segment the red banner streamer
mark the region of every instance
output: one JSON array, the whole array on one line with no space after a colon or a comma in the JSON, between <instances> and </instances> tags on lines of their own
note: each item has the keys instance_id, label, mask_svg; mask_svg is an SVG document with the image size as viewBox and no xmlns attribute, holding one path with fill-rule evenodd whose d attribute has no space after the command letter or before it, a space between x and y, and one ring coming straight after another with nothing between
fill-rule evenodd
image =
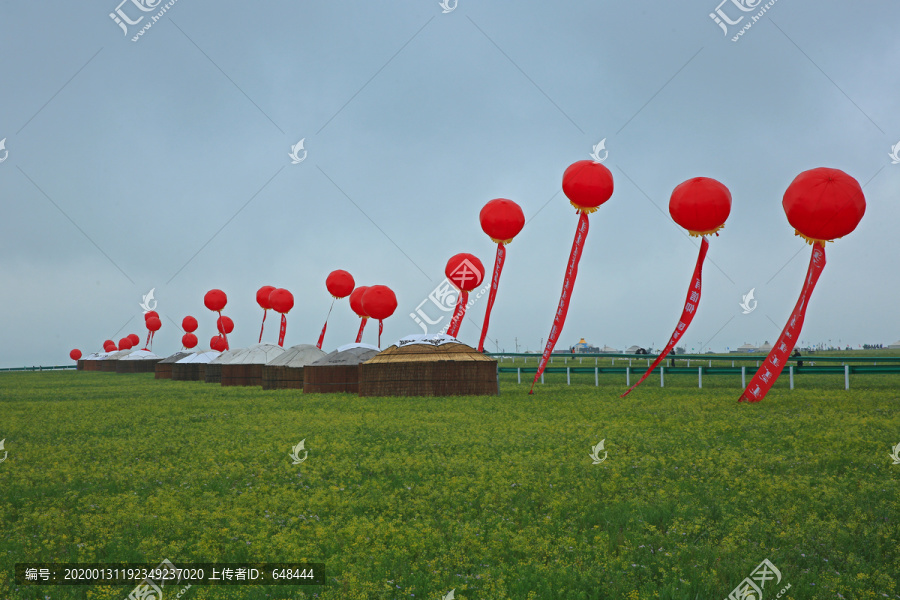
<instances>
[{"instance_id":1,"label":"red banner streamer","mask_svg":"<svg viewBox=\"0 0 900 600\"><path fill-rule=\"evenodd\" d=\"M259 343L261 343L261 341L263 334L264 330L264 326L268 309L264 309L264 314L262 322L260 334L259 339Z\"/></svg>"},{"instance_id":2,"label":"red banner streamer","mask_svg":"<svg viewBox=\"0 0 900 600\"><path fill-rule=\"evenodd\" d=\"M281 314L281 322L278 341L278 345L283 347L284 339L285 339L287 322L285 314Z\"/></svg>"},{"instance_id":3,"label":"red banner streamer","mask_svg":"<svg viewBox=\"0 0 900 600\"><path fill-rule=\"evenodd\" d=\"M785 326L780 336L765 360L761 365L738 401L758 402L764 398L782 371L796 343L804 321L806 309L812 293L826 263L824 245L820 242L816 242L813 248L807 274L801 294L788 322Z\"/></svg>"},{"instance_id":4,"label":"red banner streamer","mask_svg":"<svg viewBox=\"0 0 900 600\"><path fill-rule=\"evenodd\" d=\"M496 294L505 259L505 247L503 243L498 244L491 284L485 315L478 347L478 352L483 352L483 348L489 325L490 317Z\"/></svg>"},{"instance_id":5,"label":"red banner streamer","mask_svg":"<svg viewBox=\"0 0 900 600\"><path fill-rule=\"evenodd\" d=\"M364 328L365 328L368 318L366 317L361 317L361 323L356 340L356 343L361 343Z\"/></svg>"},{"instance_id":6,"label":"red banner streamer","mask_svg":"<svg viewBox=\"0 0 900 600\"><path fill-rule=\"evenodd\" d=\"M702 268L708 248L708 242L704 236L701 242L700 250L694 271L691 285L689 289L681 318L667 345L641 378L624 393L619 397L625 397L641 384L672 350L678 341L686 332L694 316L701 297L702 279Z\"/></svg>"},{"instance_id":7,"label":"red banner streamer","mask_svg":"<svg viewBox=\"0 0 900 600\"><path fill-rule=\"evenodd\" d=\"M379 323L378 342L378 346L380 349L380 343L381 337L383 330L383 320L379 319Z\"/></svg>"},{"instance_id":8,"label":"red banner streamer","mask_svg":"<svg viewBox=\"0 0 900 600\"><path fill-rule=\"evenodd\" d=\"M589 228L588 214L581 212L567 268L561 296L550 333L537 371L529 393L533 395L533 388L542 375L564 325L568 309L572 289L577 276L578 266Z\"/></svg>"},{"instance_id":9,"label":"red banner streamer","mask_svg":"<svg viewBox=\"0 0 900 600\"><path fill-rule=\"evenodd\" d=\"M331 306L326 317L325 324L324 322L323 328L318 339L317 348L321 350L325 335L327 327L327 323L333 308L335 299L334 297Z\"/></svg>"},{"instance_id":10,"label":"red banner streamer","mask_svg":"<svg viewBox=\"0 0 900 600\"><path fill-rule=\"evenodd\" d=\"M455 338L457 336L463 320L468 302L468 291L461 291L453 316L447 331L447 335Z\"/></svg>"}]
</instances>

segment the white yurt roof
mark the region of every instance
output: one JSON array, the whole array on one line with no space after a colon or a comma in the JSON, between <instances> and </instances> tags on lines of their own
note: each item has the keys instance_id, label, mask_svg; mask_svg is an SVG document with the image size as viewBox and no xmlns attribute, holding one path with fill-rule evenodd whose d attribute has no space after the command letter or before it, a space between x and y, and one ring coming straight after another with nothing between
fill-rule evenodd
<instances>
[{"instance_id":1,"label":"white yurt roof","mask_svg":"<svg viewBox=\"0 0 900 600\"><path fill-rule=\"evenodd\" d=\"M134 350L128 349L126 350L121 350L110 353L104 358L107 360L117 360L125 357L134 352Z\"/></svg>"},{"instance_id":2,"label":"white yurt roof","mask_svg":"<svg viewBox=\"0 0 900 600\"><path fill-rule=\"evenodd\" d=\"M351 344L346 344L337 348L336 351L341 352L357 348L361 348L379 351L381 349L374 345L362 343L349 343Z\"/></svg>"},{"instance_id":3,"label":"white yurt roof","mask_svg":"<svg viewBox=\"0 0 900 600\"><path fill-rule=\"evenodd\" d=\"M641 349L642 347L635 345L631 345L633 346L628 347L625 352L627 354L634 354L636 351Z\"/></svg>"},{"instance_id":4,"label":"white yurt roof","mask_svg":"<svg viewBox=\"0 0 900 600\"><path fill-rule=\"evenodd\" d=\"M162 363L175 363L188 356L198 352L194 350L183 350L175 353L167 357L160 361Z\"/></svg>"},{"instance_id":5,"label":"white yurt roof","mask_svg":"<svg viewBox=\"0 0 900 600\"><path fill-rule=\"evenodd\" d=\"M245 352L239 353L223 364L265 364L277 357L286 351L282 346L265 343L248 347Z\"/></svg>"},{"instance_id":6,"label":"white yurt roof","mask_svg":"<svg viewBox=\"0 0 900 600\"><path fill-rule=\"evenodd\" d=\"M210 361L209 360L210 364L224 364L228 362L233 358L241 353L248 351L246 348L240 348L238 349L227 350L220 353L217 357Z\"/></svg>"},{"instance_id":7,"label":"white yurt roof","mask_svg":"<svg viewBox=\"0 0 900 600\"><path fill-rule=\"evenodd\" d=\"M463 343L451 336L444 334L412 334L402 338L395 343L398 348L414 344L423 344L437 346L447 343Z\"/></svg>"},{"instance_id":8,"label":"white yurt roof","mask_svg":"<svg viewBox=\"0 0 900 600\"><path fill-rule=\"evenodd\" d=\"M286 350L282 353L272 358L267 364L267 366L281 366L297 368L302 367L317 361L325 356L325 353L314 345L306 344L300 344L292 347Z\"/></svg>"},{"instance_id":9,"label":"white yurt roof","mask_svg":"<svg viewBox=\"0 0 900 600\"><path fill-rule=\"evenodd\" d=\"M112 353L105 352L94 352L89 354L82 357L82 360L100 360Z\"/></svg>"},{"instance_id":10,"label":"white yurt roof","mask_svg":"<svg viewBox=\"0 0 900 600\"><path fill-rule=\"evenodd\" d=\"M604 345L600 350L601 353L621 353L621 351L620 350Z\"/></svg>"},{"instance_id":11,"label":"white yurt roof","mask_svg":"<svg viewBox=\"0 0 900 600\"><path fill-rule=\"evenodd\" d=\"M888 349L900 349L900 340L899 340L894 343L887 346Z\"/></svg>"},{"instance_id":12,"label":"white yurt roof","mask_svg":"<svg viewBox=\"0 0 900 600\"><path fill-rule=\"evenodd\" d=\"M744 343L744 344L738 347L737 350L742 351L756 351L757 349L756 347L748 343Z\"/></svg>"},{"instance_id":13,"label":"white yurt roof","mask_svg":"<svg viewBox=\"0 0 900 600\"><path fill-rule=\"evenodd\" d=\"M343 347L332 352L321 358L311 365L316 366L355 365L366 361L377 355L380 351L377 347L361 344L352 344Z\"/></svg>"},{"instance_id":14,"label":"white yurt roof","mask_svg":"<svg viewBox=\"0 0 900 600\"><path fill-rule=\"evenodd\" d=\"M203 351L191 354L177 361L178 364L197 363L209 363L221 355L219 351L208 350L210 351Z\"/></svg>"},{"instance_id":15,"label":"white yurt roof","mask_svg":"<svg viewBox=\"0 0 900 600\"><path fill-rule=\"evenodd\" d=\"M163 358L148 350L138 350L132 352L128 355L121 358L121 360L144 360L161 359Z\"/></svg>"},{"instance_id":16,"label":"white yurt roof","mask_svg":"<svg viewBox=\"0 0 900 600\"><path fill-rule=\"evenodd\" d=\"M773 346L772 345L768 343L764 343L763 345L759 346L758 350L762 352L770 352Z\"/></svg>"}]
</instances>

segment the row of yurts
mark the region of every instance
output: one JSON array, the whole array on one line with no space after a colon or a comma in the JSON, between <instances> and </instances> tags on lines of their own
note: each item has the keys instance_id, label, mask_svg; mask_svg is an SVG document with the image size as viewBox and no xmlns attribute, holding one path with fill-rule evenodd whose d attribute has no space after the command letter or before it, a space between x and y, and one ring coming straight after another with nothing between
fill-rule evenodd
<instances>
[{"instance_id":1,"label":"row of yurts","mask_svg":"<svg viewBox=\"0 0 900 600\"><path fill-rule=\"evenodd\" d=\"M156 379L203 382L225 386L258 386L265 390L282 389L301 390L305 393L351 393L363 396L430 396L495 395L499 393L497 361L447 335L409 335L381 352L376 346L360 343L346 344L327 354L314 345L302 344L287 348L265 343L221 352L208 350L180 351L168 357L161 357L147 350L123 350L89 354L77 361L77 370L114 372L119 374L154 373Z\"/></svg>"}]
</instances>

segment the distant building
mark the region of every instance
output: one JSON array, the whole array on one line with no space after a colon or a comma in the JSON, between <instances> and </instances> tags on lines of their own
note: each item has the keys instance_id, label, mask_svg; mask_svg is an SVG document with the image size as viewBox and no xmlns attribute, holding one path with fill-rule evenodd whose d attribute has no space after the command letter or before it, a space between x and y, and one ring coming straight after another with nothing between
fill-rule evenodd
<instances>
[{"instance_id":1,"label":"distant building","mask_svg":"<svg viewBox=\"0 0 900 600\"><path fill-rule=\"evenodd\" d=\"M758 349L754 346L749 344L749 343L745 343L736 349L737 352L742 352L749 353L756 352Z\"/></svg>"},{"instance_id":2,"label":"distant building","mask_svg":"<svg viewBox=\"0 0 900 600\"><path fill-rule=\"evenodd\" d=\"M900 340L898 340L898 341L892 344L888 345L887 349L900 349Z\"/></svg>"},{"instance_id":3,"label":"distant building","mask_svg":"<svg viewBox=\"0 0 900 600\"><path fill-rule=\"evenodd\" d=\"M587 343L583 337L577 344L570 348L570 353L599 353L600 349L595 346L592 346Z\"/></svg>"},{"instance_id":4,"label":"distant building","mask_svg":"<svg viewBox=\"0 0 900 600\"><path fill-rule=\"evenodd\" d=\"M621 353L621 350L616 349L608 346L603 346L605 347L600 348L599 352L604 353Z\"/></svg>"}]
</instances>

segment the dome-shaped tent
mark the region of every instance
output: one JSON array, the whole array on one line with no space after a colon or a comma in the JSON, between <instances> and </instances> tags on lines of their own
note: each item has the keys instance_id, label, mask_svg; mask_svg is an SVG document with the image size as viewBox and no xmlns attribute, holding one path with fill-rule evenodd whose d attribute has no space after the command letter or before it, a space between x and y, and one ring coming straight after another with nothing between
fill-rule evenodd
<instances>
[{"instance_id":1,"label":"dome-shaped tent","mask_svg":"<svg viewBox=\"0 0 900 600\"><path fill-rule=\"evenodd\" d=\"M190 354L175 362L172 367L172 380L179 381L197 381L204 382L206 375L206 368L210 362L220 356L221 352L209 350Z\"/></svg>"},{"instance_id":2,"label":"dome-shaped tent","mask_svg":"<svg viewBox=\"0 0 900 600\"><path fill-rule=\"evenodd\" d=\"M155 367L155 379L171 379L172 375L173 365L178 361L196 352L194 351L180 351L164 358L157 363Z\"/></svg>"},{"instance_id":3,"label":"dome-shaped tent","mask_svg":"<svg viewBox=\"0 0 900 600\"><path fill-rule=\"evenodd\" d=\"M447 335L418 335L405 337L360 366L359 396L446 396L469 395L495 395L499 393L497 362L472 348Z\"/></svg>"},{"instance_id":4,"label":"dome-shaped tent","mask_svg":"<svg viewBox=\"0 0 900 600\"><path fill-rule=\"evenodd\" d=\"M77 370L94 371L100 371L100 360L112 353L108 352L94 352L84 356L77 361Z\"/></svg>"},{"instance_id":5,"label":"dome-shaped tent","mask_svg":"<svg viewBox=\"0 0 900 600\"><path fill-rule=\"evenodd\" d=\"M164 358L157 355L148 350L136 350L116 361L115 366L115 371L120 374L127 373L151 373L155 372L156 364Z\"/></svg>"},{"instance_id":6,"label":"dome-shaped tent","mask_svg":"<svg viewBox=\"0 0 900 600\"><path fill-rule=\"evenodd\" d=\"M314 345L306 344L300 344L290 348L266 364L263 369L261 385L265 390L276 389L303 389L304 383L306 366L324 357L325 353Z\"/></svg>"},{"instance_id":7,"label":"dome-shaped tent","mask_svg":"<svg viewBox=\"0 0 900 600\"><path fill-rule=\"evenodd\" d=\"M359 368L361 364L377 355L380 351L376 346L365 344L350 344L343 346L305 367L303 374L302 386L304 393L350 393L357 394L359 390Z\"/></svg>"},{"instance_id":8,"label":"dome-shaped tent","mask_svg":"<svg viewBox=\"0 0 900 600\"><path fill-rule=\"evenodd\" d=\"M107 372L116 372L116 364L118 360L132 353L134 350L128 349L126 350L122 350L109 353L107 356L100 360L100 371Z\"/></svg>"},{"instance_id":9,"label":"dome-shaped tent","mask_svg":"<svg viewBox=\"0 0 900 600\"><path fill-rule=\"evenodd\" d=\"M249 347L245 353L237 355L222 365L221 386L262 386L263 369L266 364L284 353L286 349L277 345L263 343Z\"/></svg>"},{"instance_id":10,"label":"dome-shaped tent","mask_svg":"<svg viewBox=\"0 0 900 600\"><path fill-rule=\"evenodd\" d=\"M234 358L249 351L245 348L226 350L217 357L207 363L205 370L205 383L221 384L222 366Z\"/></svg>"}]
</instances>

